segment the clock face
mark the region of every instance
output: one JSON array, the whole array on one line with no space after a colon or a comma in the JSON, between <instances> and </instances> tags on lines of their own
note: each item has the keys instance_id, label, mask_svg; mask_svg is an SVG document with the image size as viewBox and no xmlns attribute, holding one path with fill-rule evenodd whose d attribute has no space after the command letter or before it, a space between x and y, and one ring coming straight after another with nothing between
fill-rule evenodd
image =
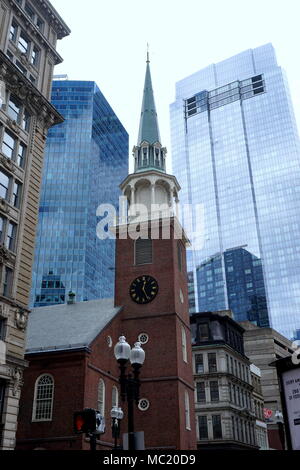
<instances>
[{"instance_id":1,"label":"clock face","mask_svg":"<svg viewBox=\"0 0 300 470\"><path fill-rule=\"evenodd\" d=\"M132 283L130 287L130 293L131 299L135 302L139 304L145 304L151 302L156 296L158 292L158 284L156 280L152 277L148 275L144 275L135 279Z\"/></svg>"}]
</instances>

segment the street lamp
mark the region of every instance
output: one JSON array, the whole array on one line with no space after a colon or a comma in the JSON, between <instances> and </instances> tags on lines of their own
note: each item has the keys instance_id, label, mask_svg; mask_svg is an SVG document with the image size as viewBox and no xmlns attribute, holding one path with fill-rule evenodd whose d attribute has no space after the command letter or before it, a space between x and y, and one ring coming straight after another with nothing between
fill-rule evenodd
<instances>
[{"instance_id":1,"label":"street lamp","mask_svg":"<svg viewBox=\"0 0 300 470\"><path fill-rule=\"evenodd\" d=\"M118 449L117 442L117 440L120 436L120 422L123 418L124 414L121 408L114 405L111 411L112 425L112 435L115 441L114 448L114 449Z\"/></svg>"},{"instance_id":2,"label":"street lamp","mask_svg":"<svg viewBox=\"0 0 300 470\"><path fill-rule=\"evenodd\" d=\"M132 349L126 341L125 336L120 336L119 341L115 346L114 351L115 357L119 364L120 371L120 375L119 379L121 391L121 397L123 402L127 397L128 411L128 450L135 450L134 427L134 409L133 405L134 401L138 404L139 396L140 382L139 377L140 371L145 359L145 352L141 347L141 343L137 341ZM133 377L130 373L126 375L126 366L129 359L133 370Z\"/></svg>"}]
</instances>

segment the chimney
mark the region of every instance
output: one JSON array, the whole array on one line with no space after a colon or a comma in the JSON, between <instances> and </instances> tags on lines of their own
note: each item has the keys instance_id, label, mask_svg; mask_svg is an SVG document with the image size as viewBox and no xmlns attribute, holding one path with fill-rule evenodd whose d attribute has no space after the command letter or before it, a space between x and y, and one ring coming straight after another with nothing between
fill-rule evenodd
<instances>
[{"instance_id":1,"label":"chimney","mask_svg":"<svg viewBox=\"0 0 300 470\"><path fill-rule=\"evenodd\" d=\"M75 304L75 301L76 295L73 291L69 291L68 295L68 299L67 303L68 305L73 304Z\"/></svg>"}]
</instances>

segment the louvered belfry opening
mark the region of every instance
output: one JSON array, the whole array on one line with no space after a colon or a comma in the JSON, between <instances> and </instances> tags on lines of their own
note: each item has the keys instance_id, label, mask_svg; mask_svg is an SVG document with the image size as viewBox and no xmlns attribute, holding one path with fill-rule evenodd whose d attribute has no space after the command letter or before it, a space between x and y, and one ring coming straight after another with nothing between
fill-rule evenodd
<instances>
[{"instance_id":1,"label":"louvered belfry opening","mask_svg":"<svg viewBox=\"0 0 300 470\"><path fill-rule=\"evenodd\" d=\"M150 239L142 239L140 238L136 240L135 245L135 264L138 265L147 264L152 263L152 240Z\"/></svg>"}]
</instances>

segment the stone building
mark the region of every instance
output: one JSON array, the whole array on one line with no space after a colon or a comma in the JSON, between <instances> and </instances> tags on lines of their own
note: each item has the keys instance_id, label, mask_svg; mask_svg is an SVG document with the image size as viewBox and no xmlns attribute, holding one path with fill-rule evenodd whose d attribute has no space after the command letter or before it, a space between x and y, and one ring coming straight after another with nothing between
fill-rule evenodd
<instances>
[{"instance_id":1,"label":"stone building","mask_svg":"<svg viewBox=\"0 0 300 470\"><path fill-rule=\"evenodd\" d=\"M56 51L57 39L61 39L71 32L48 0L0 0L0 449L13 449L15 445L15 435L23 371L26 366L24 359L24 337L26 329L36 226L37 222L44 147L48 128L64 120L49 102L53 70L54 66L63 60Z\"/></svg>"},{"instance_id":2,"label":"stone building","mask_svg":"<svg viewBox=\"0 0 300 470\"><path fill-rule=\"evenodd\" d=\"M261 370L261 385L265 406L266 416L266 420L268 431L268 439L270 448L281 450L283 446L282 440L280 437L280 428L281 424L276 417L282 413L282 408L278 378L276 368L269 365L277 359L289 356L295 351L292 348L292 342L271 328L261 328L250 322L240 322L239 324L245 329L244 338L244 343L245 353L249 359Z\"/></svg>"},{"instance_id":3,"label":"stone building","mask_svg":"<svg viewBox=\"0 0 300 470\"><path fill-rule=\"evenodd\" d=\"M264 412L264 400L262 392L261 381L261 372L259 368L251 363L250 368L251 381L253 386L252 409L255 415L256 419L255 429L256 435L256 439L257 443L261 450L266 450L269 448L268 444L268 440L267 425L265 421Z\"/></svg>"},{"instance_id":4,"label":"stone building","mask_svg":"<svg viewBox=\"0 0 300 470\"><path fill-rule=\"evenodd\" d=\"M195 404L197 437L198 449L258 449L255 430L256 426L256 418L253 408L253 387L250 370L251 364L244 351L243 338L244 329L230 317L231 311L215 312L209 312L194 314L191 318L191 326L195 388Z\"/></svg>"}]
</instances>

